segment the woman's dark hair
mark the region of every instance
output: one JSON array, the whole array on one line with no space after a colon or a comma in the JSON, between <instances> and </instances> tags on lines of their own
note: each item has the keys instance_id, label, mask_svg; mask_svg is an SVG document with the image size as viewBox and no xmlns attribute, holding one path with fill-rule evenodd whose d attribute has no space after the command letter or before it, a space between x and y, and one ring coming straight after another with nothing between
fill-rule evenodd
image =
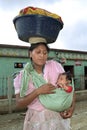
<instances>
[{"instance_id":1,"label":"woman's dark hair","mask_svg":"<svg viewBox=\"0 0 87 130\"><path fill-rule=\"evenodd\" d=\"M39 43L31 44L30 48L29 46L29 51L32 51L40 45L44 45L46 48L48 53L50 50L50 49L46 43L41 42Z\"/></svg>"}]
</instances>

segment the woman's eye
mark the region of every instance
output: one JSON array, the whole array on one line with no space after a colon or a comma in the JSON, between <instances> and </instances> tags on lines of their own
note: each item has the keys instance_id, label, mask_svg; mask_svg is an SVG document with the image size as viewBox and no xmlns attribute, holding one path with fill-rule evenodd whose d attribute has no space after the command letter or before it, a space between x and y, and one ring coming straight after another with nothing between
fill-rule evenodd
<instances>
[{"instance_id":1,"label":"woman's eye","mask_svg":"<svg viewBox=\"0 0 87 130\"><path fill-rule=\"evenodd\" d=\"M48 54L46 53L48 52L44 52L44 55Z\"/></svg>"},{"instance_id":2,"label":"woman's eye","mask_svg":"<svg viewBox=\"0 0 87 130\"><path fill-rule=\"evenodd\" d=\"M37 54L40 54L40 52L37 52Z\"/></svg>"},{"instance_id":3,"label":"woman's eye","mask_svg":"<svg viewBox=\"0 0 87 130\"><path fill-rule=\"evenodd\" d=\"M42 52L38 51L37 54L42 54L46 55L48 53L46 52Z\"/></svg>"},{"instance_id":4,"label":"woman's eye","mask_svg":"<svg viewBox=\"0 0 87 130\"><path fill-rule=\"evenodd\" d=\"M38 54L40 54L40 51L37 51L39 52L35 52Z\"/></svg>"}]
</instances>

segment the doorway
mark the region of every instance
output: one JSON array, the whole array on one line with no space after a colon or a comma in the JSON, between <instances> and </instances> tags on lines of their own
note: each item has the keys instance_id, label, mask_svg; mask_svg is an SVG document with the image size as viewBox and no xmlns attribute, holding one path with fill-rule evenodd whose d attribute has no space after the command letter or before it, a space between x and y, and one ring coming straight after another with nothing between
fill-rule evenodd
<instances>
[{"instance_id":1,"label":"doorway","mask_svg":"<svg viewBox=\"0 0 87 130\"><path fill-rule=\"evenodd\" d=\"M74 78L74 66L64 66L64 69L67 73L67 71L71 71L70 72Z\"/></svg>"},{"instance_id":2,"label":"doorway","mask_svg":"<svg viewBox=\"0 0 87 130\"><path fill-rule=\"evenodd\" d=\"M85 78L84 77L85 81L85 89L87 89L87 66L85 66L84 69L84 76Z\"/></svg>"}]
</instances>

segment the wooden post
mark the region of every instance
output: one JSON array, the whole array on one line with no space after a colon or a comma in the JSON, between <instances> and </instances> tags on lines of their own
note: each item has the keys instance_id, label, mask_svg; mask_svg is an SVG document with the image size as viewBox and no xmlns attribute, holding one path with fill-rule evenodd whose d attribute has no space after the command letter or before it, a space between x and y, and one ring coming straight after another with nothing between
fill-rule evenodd
<instances>
[{"instance_id":1,"label":"wooden post","mask_svg":"<svg viewBox=\"0 0 87 130\"><path fill-rule=\"evenodd\" d=\"M8 94L7 92L8 99L8 103L9 113L12 113L12 90L11 77L7 77L7 79L8 85L7 83L8 89Z\"/></svg>"}]
</instances>

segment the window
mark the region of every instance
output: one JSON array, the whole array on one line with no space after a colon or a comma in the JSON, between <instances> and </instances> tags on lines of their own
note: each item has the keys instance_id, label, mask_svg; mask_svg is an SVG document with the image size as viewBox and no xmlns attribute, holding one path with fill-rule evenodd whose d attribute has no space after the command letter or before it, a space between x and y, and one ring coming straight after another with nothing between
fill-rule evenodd
<instances>
[{"instance_id":1,"label":"window","mask_svg":"<svg viewBox=\"0 0 87 130\"><path fill-rule=\"evenodd\" d=\"M26 63L22 63L20 62L18 63L14 63L14 68L24 68L24 67Z\"/></svg>"}]
</instances>

